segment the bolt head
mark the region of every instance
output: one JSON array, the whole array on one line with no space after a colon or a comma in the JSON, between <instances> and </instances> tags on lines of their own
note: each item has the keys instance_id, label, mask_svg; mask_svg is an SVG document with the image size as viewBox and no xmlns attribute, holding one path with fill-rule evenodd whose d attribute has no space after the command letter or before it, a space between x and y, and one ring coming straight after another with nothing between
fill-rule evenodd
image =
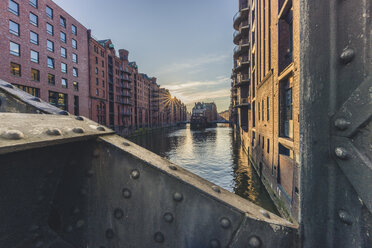
<instances>
[{"instance_id":1,"label":"bolt head","mask_svg":"<svg viewBox=\"0 0 372 248\"><path fill-rule=\"evenodd\" d=\"M80 121L84 121L84 118L81 116L76 116L75 119Z\"/></svg>"},{"instance_id":2,"label":"bolt head","mask_svg":"<svg viewBox=\"0 0 372 248\"><path fill-rule=\"evenodd\" d=\"M155 241L159 243L165 242L164 241L164 236L161 232L157 232L156 234L155 232L154 239Z\"/></svg>"},{"instance_id":3,"label":"bolt head","mask_svg":"<svg viewBox=\"0 0 372 248\"><path fill-rule=\"evenodd\" d=\"M104 127L100 126L96 128L98 129L96 130L101 131L106 131Z\"/></svg>"},{"instance_id":4,"label":"bolt head","mask_svg":"<svg viewBox=\"0 0 372 248\"><path fill-rule=\"evenodd\" d=\"M120 208L118 208L114 210L114 217L117 219L121 219L124 215L123 209L122 211Z\"/></svg>"},{"instance_id":5,"label":"bolt head","mask_svg":"<svg viewBox=\"0 0 372 248\"><path fill-rule=\"evenodd\" d=\"M3 85L8 88L13 89L15 87L13 85L8 83L8 84Z\"/></svg>"},{"instance_id":6,"label":"bolt head","mask_svg":"<svg viewBox=\"0 0 372 248\"><path fill-rule=\"evenodd\" d=\"M345 130L349 127L351 123L348 121L342 118L338 119L336 119L334 124L337 129L341 130Z\"/></svg>"},{"instance_id":7,"label":"bolt head","mask_svg":"<svg viewBox=\"0 0 372 248\"><path fill-rule=\"evenodd\" d=\"M222 192L221 191L219 187L214 185L213 187L212 185L212 190L218 193Z\"/></svg>"},{"instance_id":8,"label":"bolt head","mask_svg":"<svg viewBox=\"0 0 372 248\"><path fill-rule=\"evenodd\" d=\"M258 248L261 247L261 243L260 239L256 236L251 236L253 237L250 237L248 242L249 246L250 247L254 248Z\"/></svg>"},{"instance_id":9,"label":"bolt head","mask_svg":"<svg viewBox=\"0 0 372 248\"><path fill-rule=\"evenodd\" d=\"M270 219L271 218L269 213L265 210L260 210L260 213L265 217Z\"/></svg>"},{"instance_id":10,"label":"bolt head","mask_svg":"<svg viewBox=\"0 0 372 248\"><path fill-rule=\"evenodd\" d=\"M135 171L134 169L131 173L131 178L134 179L138 179L140 176L140 172L139 171L135 169Z\"/></svg>"},{"instance_id":11,"label":"bolt head","mask_svg":"<svg viewBox=\"0 0 372 248\"><path fill-rule=\"evenodd\" d=\"M174 201L175 201L179 202L183 200L183 195L181 193L177 192L176 191L173 195L173 197Z\"/></svg>"},{"instance_id":12,"label":"bolt head","mask_svg":"<svg viewBox=\"0 0 372 248\"><path fill-rule=\"evenodd\" d=\"M57 114L62 115L66 115L66 116L70 114L66 111L61 111Z\"/></svg>"},{"instance_id":13,"label":"bolt head","mask_svg":"<svg viewBox=\"0 0 372 248\"><path fill-rule=\"evenodd\" d=\"M34 97L29 100L31 100L37 102L41 102L41 99L37 97Z\"/></svg>"},{"instance_id":14,"label":"bolt head","mask_svg":"<svg viewBox=\"0 0 372 248\"><path fill-rule=\"evenodd\" d=\"M172 214L170 213L165 213L163 217L166 222L171 223L172 223L174 218Z\"/></svg>"},{"instance_id":15,"label":"bolt head","mask_svg":"<svg viewBox=\"0 0 372 248\"><path fill-rule=\"evenodd\" d=\"M131 145L127 142L123 142L123 145L125 146L129 146Z\"/></svg>"},{"instance_id":16,"label":"bolt head","mask_svg":"<svg viewBox=\"0 0 372 248\"><path fill-rule=\"evenodd\" d=\"M341 54L340 57L340 61L344 64L346 64L352 61L355 56L355 51L353 49L349 48L345 49L344 50Z\"/></svg>"},{"instance_id":17,"label":"bolt head","mask_svg":"<svg viewBox=\"0 0 372 248\"><path fill-rule=\"evenodd\" d=\"M215 239L214 239L210 241L210 247L213 248L220 248L220 244L219 240Z\"/></svg>"},{"instance_id":18,"label":"bolt head","mask_svg":"<svg viewBox=\"0 0 372 248\"><path fill-rule=\"evenodd\" d=\"M123 197L127 199L131 197L131 191L128 189L123 189L122 193Z\"/></svg>"},{"instance_id":19,"label":"bolt head","mask_svg":"<svg viewBox=\"0 0 372 248\"><path fill-rule=\"evenodd\" d=\"M19 140L24 138L24 134L21 131L17 130L8 130L3 133L2 133L1 137L6 139L13 140Z\"/></svg>"},{"instance_id":20,"label":"bolt head","mask_svg":"<svg viewBox=\"0 0 372 248\"><path fill-rule=\"evenodd\" d=\"M73 127L73 132L79 134L81 134L85 132L85 130L83 128L79 127L75 127L74 129Z\"/></svg>"},{"instance_id":21,"label":"bolt head","mask_svg":"<svg viewBox=\"0 0 372 248\"><path fill-rule=\"evenodd\" d=\"M169 167L168 165L169 169L173 170L177 170L177 167L173 165L169 165Z\"/></svg>"},{"instance_id":22,"label":"bolt head","mask_svg":"<svg viewBox=\"0 0 372 248\"><path fill-rule=\"evenodd\" d=\"M335 155L340 159L344 160L348 158L348 153L346 149L342 147L336 147L335 150Z\"/></svg>"},{"instance_id":23,"label":"bolt head","mask_svg":"<svg viewBox=\"0 0 372 248\"><path fill-rule=\"evenodd\" d=\"M78 228L82 227L85 223L84 220L78 220L76 224L77 229Z\"/></svg>"},{"instance_id":24,"label":"bolt head","mask_svg":"<svg viewBox=\"0 0 372 248\"><path fill-rule=\"evenodd\" d=\"M62 135L62 131L60 129L56 128L51 128L49 129L48 129L46 133L48 134L46 135L55 136L60 136Z\"/></svg>"},{"instance_id":25,"label":"bolt head","mask_svg":"<svg viewBox=\"0 0 372 248\"><path fill-rule=\"evenodd\" d=\"M352 219L349 213L345 210L339 210L338 213L339 217L341 221L348 225L351 225L353 221L352 220Z\"/></svg>"},{"instance_id":26,"label":"bolt head","mask_svg":"<svg viewBox=\"0 0 372 248\"><path fill-rule=\"evenodd\" d=\"M231 224L230 220L226 218L222 218L220 221L221 227L225 228L225 229L229 228Z\"/></svg>"}]
</instances>

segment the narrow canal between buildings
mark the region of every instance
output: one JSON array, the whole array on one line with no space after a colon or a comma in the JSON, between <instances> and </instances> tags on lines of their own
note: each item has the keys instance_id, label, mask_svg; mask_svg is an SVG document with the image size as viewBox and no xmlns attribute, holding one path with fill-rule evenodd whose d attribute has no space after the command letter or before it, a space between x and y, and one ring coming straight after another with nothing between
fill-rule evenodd
<instances>
[{"instance_id":1,"label":"narrow canal between buildings","mask_svg":"<svg viewBox=\"0 0 372 248\"><path fill-rule=\"evenodd\" d=\"M130 137L129 140L175 163L209 181L210 181L240 196L247 199L268 210L279 215L266 190L253 167L249 162L247 155L243 150L239 142L234 137L233 129L224 124L220 124L215 128L211 128L201 131L191 131L189 125L183 128L165 129L160 129L146 134Z\"/></svg>"}]
</instances>

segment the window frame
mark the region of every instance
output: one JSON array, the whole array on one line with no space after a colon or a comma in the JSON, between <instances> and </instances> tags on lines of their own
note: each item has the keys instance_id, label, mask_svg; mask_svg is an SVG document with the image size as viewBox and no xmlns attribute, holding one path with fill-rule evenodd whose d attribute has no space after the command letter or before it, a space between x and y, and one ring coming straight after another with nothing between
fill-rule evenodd
<instances>
[{"instance_id":1,"label":"window frame","mask_svg":"<svg viewBox=\"0 0 372 248\"><path fill-rule=\"evenodd\" d=\"M32 12L30 10L29 15L29 20L30 24L36 27L38 27L39 22L38 21L38 16ZM31 17L33 16L36 17L36 22L33 21Z\"/></svg>"},{"instance_id":2,"label":"window frame","mask_svg":"<svg viewBox=\"0 0 372 248\"><path fill-rule=\"evenodd\" d=\"M72 38L72 47L77 50L78 48L77 41L76 40ZM75 45L74 46L74 44L75 44Z\"/></svg>"},{"instance_id":3,"label":"window frame","mask_svg":"<svg viewBox=\"0 0 372 248\"><path fill-rule=\"evenodd\" d=\"M31 43L35 45L39 45L39 34L30 30L30 44ZM31 37L32 34L35 34L37 39L37 40L32 39L32 35Z\"/></svg>"},{"instance_id":4,"label":"window frame","mask_svg":"<svg viewBox=\"0 0 372 248\"><path fill-rule=\"evenodd\" d=\"M11 75L19 77L21 77L22 73L21 75L21 65L17 63L13 62L10 62L10 65ZM12 66L13 65L15 65L19 67L19 72L17 74L13 73Z\"/></svg>"},{"instance_id":5,"label":"window frame","mask_svg":"<svg viewBox=\"0 0 372 248\"><path fill-rule=\"evenodd\" d=\"M73 68L73 75L74 77L78 77L79 73L78 72L78 68L74 67Z\"/></svg>"},{"instance_id":6,"label":"window frame","mask_svg":"<svg viewBox=\"0 0 372 248\"><path fill-rule=\"evenodd\" d=\"M50 36L54 36L54 26L51 24L47 22L46 24L46 28L47 34L52 35ZM48 27L49 25L51 28L51 32L49 32Z\"/></svg>"},{"instance_id":7,"label":"window frame","mask_svg":"<svg viewBox=\"0 0 372 248\"><path fill-rule=\"evenodd\" d=\"M78 55L74 53L72 53L72 62L76 64L78 64Z\"/></svg>"},{"instance_id":8,"label":"window frame","mask_svg":"<svg viewBox=\"0 0 372 248\"><path fill-rule=\"evenodd\" d=\"M48 73L48 84L51 85L55 85L55 75L50 73ZM51 83L51 80L49 79L53 78L53 83ZM53 77L50 77L51 76Z\"/></svg>"},{"instance_id":9,"label":"window frame","mask_svg":"<svg viewBox=\"0 0 372 248\"><path fill-rule=\"evenodd\" d=\"M67 24L66 18L65 18L62 16L60 16L60 26L64 28L66 28Z\"/></svg>"},{"instance_id":10,"label":"window frame","mask_svg":"<svg viewBox=\"0 0 372 248\"><path fill-rule=\"evenodd\" d=\"M47 5L46 6L46 16L53 20L54 16L54 10L50 7ZM51 12L49 15L48 10L52 11Z\"/></svg>"},{"instance_id":11,"label":"window frame","mask_svg":"<svg viewBox=\"0 0 372 248\"><path fill-rule=\"evenodd\" d=\"M61 78L61 84L62 88L64 88L68 89L68 79L65 78ZM63 82L67 83L64 85Z\"/></svg>"},{"instance_id":12,"label":"window frame","mask_svg":"<svg viewBox=\"0 0 372 248\"><path fill-rule=\"evenodd\" d=\"M10 33L19 37L20 35L20 24L11 20L9 20L9 31ZM15 24L16 25L18 30L17 31L17 32L12 30L11 27L11 23Z\"/></svg>"},{"instance_id":13,"label":"window frame","mask_svg":"<svg viewBox=\"0 0 372 248\"><path fill-rule=\"evenodd\" d=\"M61 56L61 57L66 58L67 58L67 49L63 47L62 46L60 50ZM63 52L62 51L64 51L64 55Z\"/></svg>"},{"instance_id":14,"label":"window frame","mask_svg":"<svg viewBox=\"0 0 372 248\"><path fill-rule=\"evenodd\" d=\"M71 31L73 35L77 35L77 27L73 24L71 24ZM75 28L75 32L74 30Z\"/></svg>"},{"instance_id":15,"label":"window frame","mask_svg":"<svg viewBox=\"0 0 372 248\"><path fill-rule=\"evenodd\" d=\"M61 63L61 72L65 74L67 74L67 72L68 68L66 63L62 62ZM62 68L65 67L65 70Z\"/></svg>"},{"instance_id":16,"label":"window frame","mask_svg":"<svg viewBox=\"0 0 372 248\"><path fill-rule=\"evenodd\" d=\"M9 0L8 3L8 11L12 13L17 16L19 16L19 11L20 13L19 8L19 3L18 3L13 0ZM12 3L15 4L17 6L17 10L14 10L12 9L10 4Z\"/></svg>"},{"instance_id":17,"label":"window frame","mask_svg":"<svg viewBox=\"0 0 372 248\"><path fill-rule=\"evenodd\" d=\"M47 50L54 53L55 49L54 51L54 42L50 40L47 39ZM48 47L49 41L52 45L52 49L49 49L49 45Z\"/></svg>"},{"instance_id":18,"label":"window frame","mask_svg":"<svg viewBox=\"0 0 372 248\"><path fill-rule=\"evenodd\" d=\"M29 0L29 4L35 8L38 9L38 0L33 0L36 2L34 3L33 4L32 0Z\"/></svg>"},{"instance_id":19,"label":"window frame","mask_svg":"<svg viewBox=\"0 0 372 248\"><path fill-rule=\"evenodd\" d=\"M67 38L66 33L65 33L62 31L60 31L60 40L61 42L66 43L67 42ZM63 38L64 35L64 40Z\"/></svg>"},{"instance_id":20,"label":"window frame","mask_svg":"<svg viewBox=\"0 0 372 248\"><path fill-rule=\"evenodd\" d=\"M39 54L40 53L36 51L31 49L30 52L30 58L31 62L33 62L39 64L39 59L40 61L39 57L40 59ZM32 54L33 56L33 53L37 55L37 59L33 59Z\"/></svg>"},{"instance_id":21,"label":"window frame","mask_svg":"<svg viewBox=\"0 0 372 248\"><path fill-rule=\"evenodd\" d=\"M47 64L48 68L55 69L55 62L54 58L48 56L47 59ZM52 66L50 66L49 61L53 62L52 63Z\"/></svg>"},{"instance_id":22,"label":"window frame","mask_svg":"<svg viewBox=\"0 0 372 248\"><path fill-rule=\"evenodd\" d=\"M79 83L76 81L73 82L73 87L74 91L79 91Z\"/></svg>"},{"instance_id":23,"label":"window frame","mask_svg":"<svg viewBox=\"0 0 372 248\"><path fill-rule=\"evenodd\" d=\"M31 68L31 80L35 82L40 82L40 71L34 68ZM34 79L33 76L33 72L36 71L37 73L37 79Z\"/></svg>"},{"instance_id":24,"label":"window frame","mask_svg":"<svg viewBox=\"0 0 372 248\"><path fill-rule=\"evenodd\" d=\"M9 48L10 54L14 56L19 57L21 56L21 51L20 44L17 43L12 41L9 41ZM12 43L17 46L18 46L18 53L12 52L12 51L11 47Z\"/></svg>"}]
</instances>

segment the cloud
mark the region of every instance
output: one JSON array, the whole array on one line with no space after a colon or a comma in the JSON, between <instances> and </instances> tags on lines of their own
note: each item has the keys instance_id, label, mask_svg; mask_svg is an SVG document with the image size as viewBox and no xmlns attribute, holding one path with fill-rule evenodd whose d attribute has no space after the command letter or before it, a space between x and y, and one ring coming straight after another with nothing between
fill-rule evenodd
<instances>
[{"instance_id":1,"label":"cloud","mask_svg":"<svg viewBox=\"0 0 372 248\"><path fill-rule=\"evenodd\" d=\"M225 54L223 55L212 55L204 56L192 59L185 60L183 59L184 62L178 63L172 63L161 69L157 72L159 75L166 74L187 70L192 74L198 73L199 72L204 70L200 67L210 64L221 62L227 59L229 59L229 54Z\"/></svg>"}]
</instances>

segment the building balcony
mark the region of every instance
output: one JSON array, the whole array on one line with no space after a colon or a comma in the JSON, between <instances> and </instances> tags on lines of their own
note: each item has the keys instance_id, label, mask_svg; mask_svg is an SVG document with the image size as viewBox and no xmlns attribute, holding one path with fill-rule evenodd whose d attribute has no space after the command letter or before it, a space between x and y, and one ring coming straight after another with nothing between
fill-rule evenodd
<instances>
[{"instance_id":1,"label":"building balcony","mask_svg":"<svg viewBox=\"0 0 372 248\"><path fill-rule=\"evenodd\" d=\"M124 85L123 83L122 88L129 90L131 90L131 86L127 83L125 84Z\"/></svg>"},{"instance_id":2,"label":"building balcony","mask_svg":"<svg viewBox=\"0 0 372 248\"><path fill-rule=\"evenodd\" d=\"M239 45L240 40L242 36L240 31L235 31L233 35L233 40L234 44Z\"/></svg>"},{"instance_id":3,"label":"building balcony","mask_svg":"<svg viewBox=\"0 0 372 248\"><path fill-rule=\"evenodd\" d=\"M120 103L126 105L132 106L132 104L133 106L132 101L128 100L121 100Z\"/></svg>"},{"instance_id":4,"label":"building balcony","mask_svg":"<svg viewBox=\"0 0 372 248\"><path fill-rule=\"evenodd\" d=\"M236 68L235 66L235 71L238 72L239 72L249 67L250 63L249 56L242 56L240 61L238 62Z\"/></svg>"},{"instance_id":5,"label":"building balcony","mask_svg":"<svg viewBox=\"0 0 372 248\"><path fill-rule=\"evenodd\" d=\"M244 85L249 85L250 81L249 74L240 74L238 77L238 83L236 85L237 87L246 86Z\"/></svg>"},{"instance_id":6,"label":"building balcony","mask_svg":"<svg viewBox=\"0 0 372 248\"><path fill-rule=\"evenodd\" d=\"M238 30L239 28L240 23L242 19L247 18L248 18L249 9L248 4L248 2L244 2L246 3L242 3L239 7L239 12L236 13L233 18L233 23L234 29Z\"/></svg>"},{"instance_id":7,"label":"building balcony","mask_svg":"<svg viewBox=\"0 0 372 248\"><path fill-rule=\"evenodd\" d=\"M242 16L242 15L240 11L239 11L234 15L233 20L233 25L234 29L239 30L240 20L241 22Z\"/></svg>"},{"instance_id":8,"label":"building balcony","mask_svg":"<svg viewBox=\"0 0 372 248\"><path fill-rule=\"evenodd\" d=\"M239 45L234 48L234 56L237 57L241 55L241 54L245 52L248 53L250 45L249 40L250 39L242 39L239 44Z\"/></svg>"},{"instance_id":9,"label":"building balcony","mask_svg":"<svg viewBox=\"0 0 372 248\"><path fill-rule=\"evenodd\" d=\"M121 114L123 116L130 116L133 114L129 111L122 111Z\"/></svg>"},{"instance_id":10,"label":"building balcony","mask_svg":"<svg viewBox=\"0 0 372 248\"><path fill-rule=\"evenodd\" d=\"M249 30L250 26L248 20L245 20L241 22L239 26L239 32L243 35L247 34Z\"/></svg>"},{"instance_id":11,"label":"building balcony","mask_svg":"<svg viewBox=\"0 0 372 248\"><path fill-rule=\"evenodd\" d=\"M247 98L240 98L238 102L237 103L236 107L241 108L250 108L250 104L248 96Z\"/></svg>"},{"instance_id":12,"label":"building balcony","mask_svg":"<svg viewBox=\"0 0 372 248\"><path fill-rule=\"evenodd\" d=\"M120 69L122 73L123 72L124 72L130 75L131 75L131 72L127 69L129 68L122 68Z\"/></svg>"}]
</instances>

